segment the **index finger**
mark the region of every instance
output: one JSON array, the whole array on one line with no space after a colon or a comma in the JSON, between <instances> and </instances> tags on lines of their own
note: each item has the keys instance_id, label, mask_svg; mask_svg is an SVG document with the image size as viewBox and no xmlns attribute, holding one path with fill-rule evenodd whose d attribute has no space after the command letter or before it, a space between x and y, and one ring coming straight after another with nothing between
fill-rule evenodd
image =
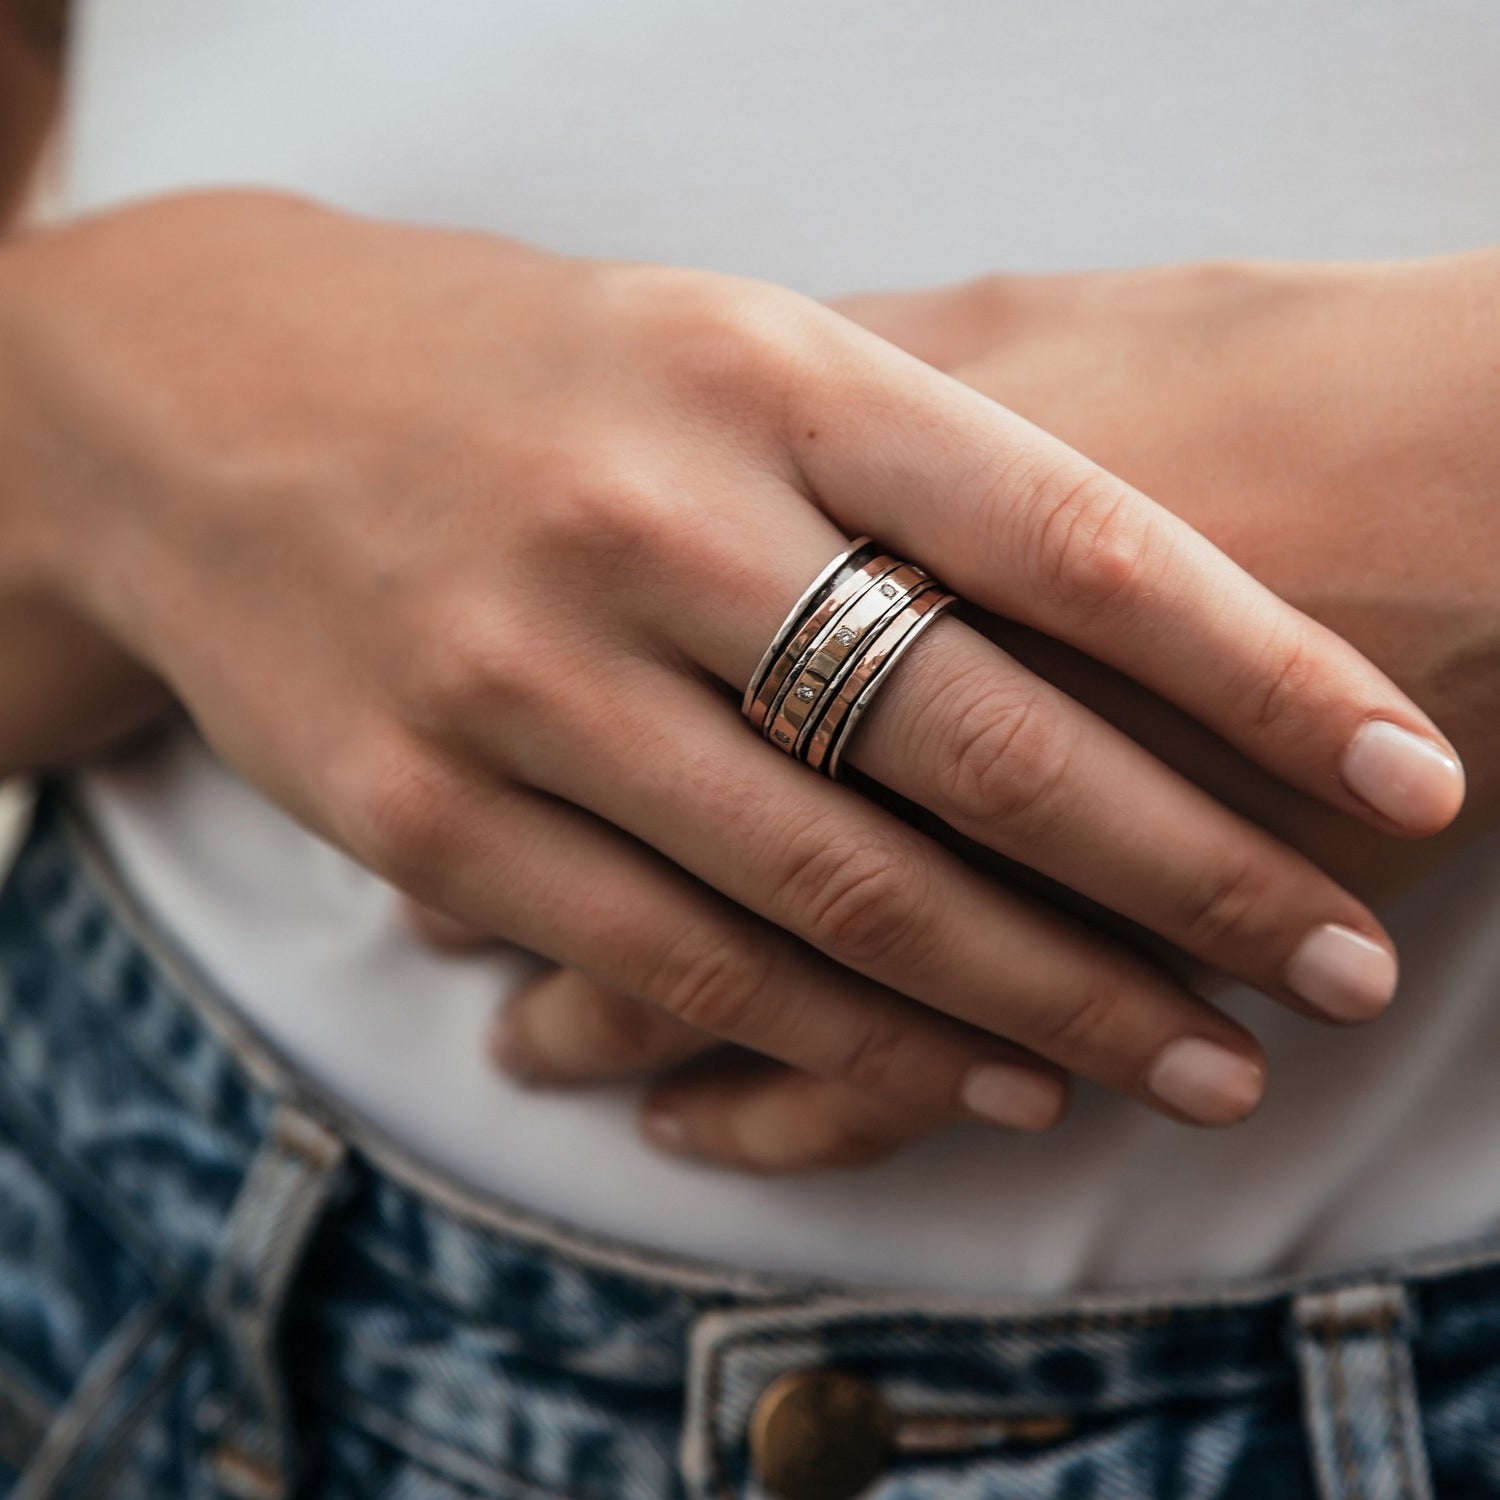
<instances>
[{"instance_id":1,"label":"index finger","mask_svg":"<svg viewBox=\"0 0 1500 1500\"><path fill-rule=\"evenodd\" d=\"M939 574L949 586L978 605L1065 641L1174 702L1288 783L1390 832L1424 836L1448 824L1463 801L1464 777L1457 755L1425 714L1355 648L1281 600L1176 516L1024 419L847 322L842 336L859 343L860 358L839 362L837 382L805 385L792 403L790 432L810 495L851 534L865 532Z\"/></svg>"}]
</instances>

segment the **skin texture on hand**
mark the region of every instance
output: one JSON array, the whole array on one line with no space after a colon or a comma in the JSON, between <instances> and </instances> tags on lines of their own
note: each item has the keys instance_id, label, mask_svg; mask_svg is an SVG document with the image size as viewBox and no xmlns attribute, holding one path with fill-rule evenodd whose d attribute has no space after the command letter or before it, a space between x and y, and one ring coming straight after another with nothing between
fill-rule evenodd
<instances>
[{"instance_id":1,"label":"skin texture on hand","mask_svg":"<svg viewBox=\"0 0 1500 1500\"><path fill-rule=\"evenodd\" d=\"M1353 650L1277 600L1171 515L995 403L806 299L758 283L659 268L567 260L492 238L367 223L272 195L223 193L143 205L12 246L0 266L0 515L7 588L56 598L161 677L224 758L310 826L423 902L660 1004L674 1017L907 1109L1036 1127L1061 1108L1064 1074L1078 1072L1178 1118L1229 1124L1255 1104L1262 1073L1254 1039L1136 952L976 868L865 798L812 776L747 733L730 702L791 602L848 534L871 531L972 598L1128 674L1289 783L1378 828L1430 834L1457 810L1462 779L1428 720ZM1317 870L958 621L942 620L895 675L856 742L855 765L967 837L1291 1005L1347 1020L1352 996L1368 1015L1388 998L1385 981L1328 992L1339 945L1390 951L1371 914ZM1379 779L1353 775L1373 727L1397 748Z\"/></svg>"},{"instance_id":2,"label":"skin texture on hand","mask_svg":"<svg viewBox=\"0 0 1500 1500\"><path fill-rule=\"evenodd\" d=\"M967 354L956 374L1142 484L1281 595L1358 644L1438 719L1473 769L1464 815L1443 837L1424 847L1374 839L1249 775L1254 801L1236 802L1273 827L1311 820L1315 858L1357 880L1362 894L1382 898L1493 821L1500 810L1500 775L1485 752L1500 719L1500 614L1495 607L1500 511L1492 501L1500 475L1500 251L1424 261L1355 267L1213 266L1084 277L1002 278L964 290L972 322L994 329L985 354Z\"/></svg>"},{"instance_id":3,"label":"skin texture on hand","mask_svg":"<svg viewBox=\"0 0 1500 1500\"><path fill-rule=\"evenodd\" d=\"M1234 265L1056 278L1001 277L941 292L849 299L840 309L1047 427L1152 492L1276 589L1365 649L1449 730L1474 772L1464 813L1442 836L1420 843L1389 839L1277 782L1157 698L1060 644L996 618L977 621L993 638L1221 797L1287 839L1370 900L1393 895L1453 850L1495 826L1500 779L1485 751L1500 726L1500 516L1494 502L1500 474L1500 254L1486 253L1407 265L1316 268ZM755 1171L799 1171L876 1160L938 1123L914 1115L903 1128L868 1099L754 1059L719 1059L675 1072L652 1091L642 1121L660 1147ZM665 1030L631 1000L558 975L521 994L498 1020L496 1054L501 1067L536 1084L572 1085L676 1069L706 1045L685 1029Z\"/></svg>"}]
</instances>

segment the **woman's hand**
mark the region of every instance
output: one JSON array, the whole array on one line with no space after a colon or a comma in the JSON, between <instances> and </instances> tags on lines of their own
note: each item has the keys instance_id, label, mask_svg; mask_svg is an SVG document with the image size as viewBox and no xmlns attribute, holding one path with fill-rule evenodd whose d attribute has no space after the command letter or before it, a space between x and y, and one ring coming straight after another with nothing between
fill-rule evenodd
<instances>
[{"instance_id":1,"label":"woman's hand","mask_svg":"<svg viewBox=\"0 0 1500 1500\"><path fill-rule=\"evenodd\" d=\"M1393 894L1457 845L1492 828L1500 811L1500 780L1485 750L1500 729L1500 515L1493 502L1500 471L1500 362L1500 255L1491 253L1393 266L1323 267L1212 266L1052 278L1002 277L934 293L859 299L840 306L929 359L957 363L962 377L1140 483L1280 592L1357 643L1442 721L1476 770L1463 815L1437 840L1393 841L1271 778L1153 695L1075 652L994 618L975 621L1033 669L1085 702L1215 795L1292 844L1368 900ZM717 1059L710 1073L687 1068L654 1087L646 1118L654 1139L703 1158L764 1170L799 1170L883 1156L934 1122L912 1119L907 1130L867 1097L753 1060ZM521 994L499 1019L496 1054L508 1070L541 1084L577 1084L666 1070L704 1052L708 1042L617 995L560 974Z\"/></svg>"},{"instance_id":2,"label":"woman's hand","mask_svg":"<svg viewBox=\"0 0 1500 1500\"><path fill-rule=\"evenodd\" d=\"M13 590L48 590L163 679L225 758L313 828L429 906L548 955L702 1029L920 1113L1043 1127L1062 1109L1064 1073L1078 1072L1183 1119L1227 1124L1255 1105L1263 1079L1254 1039L1133 952L1005 887L850 790L819 779L749 734L731 703L790 604L849 534L869 530L983 606L1067 641L1181 706L1280 778L1390 832L1433 833L1458 809L1461 773L1428 719L1352 649L1281 603L1170 515L1023 421L822 307L767 286L695 273L560 259L489 238L378 226L275 197L230 193L146 205L12 246L0 267L0 409L7 413L3 554ZM1394 966L1376 920L1310 863L1239 818L971 630L947 620L923 639L862 729L852 760L875 779L978 840L1291 1005L1345 1019L1373 1015L1387 1000Z\"/></svg>"},{"instance_id":3,"label":"woman's hand","mask_svg":"<svg viewBox=\"0 0 1500 1500\"><path fill-rule=\"evenodd\" d=\"M1278 832L1367 899L1386 897L1500 816L1500 770L1487 750L1500 726L1500 619L1495 582L1500 562L1500 512L1493 500L1500 473L1500 250L1417 261L1354 266L1222 264L1055 277L1001 276L914 297L861 297L840 306L927 357L951 359L957 376L1072 442L1155 496L1288 601L1352 641L1441 722L1472 770L1464 814L1439 838L1418 844L1380 839L1273 783L1130 685L1043 641L1018 645L1028 664L1117 723L1230 804Z\"/></svg>"}]
</instances>

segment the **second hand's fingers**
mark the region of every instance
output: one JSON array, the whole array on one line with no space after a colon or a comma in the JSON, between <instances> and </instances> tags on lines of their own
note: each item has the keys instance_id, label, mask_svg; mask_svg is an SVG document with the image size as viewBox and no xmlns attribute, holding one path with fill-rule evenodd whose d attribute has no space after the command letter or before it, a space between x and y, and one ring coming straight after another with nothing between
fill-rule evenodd
<instances>
[{"instance_id":1,"label":"second hand's fingers","mask_svg":"<svg viewBox=\"0 0 1500 1500\"><path fill-rule=\"evenodd\" d=\"M824 392L802 390L789 416L809 490L850 533L870 532L905 556L930 567L971 602L1067 641L1178 704L1285 781L1392 832L1429 835L1449 823L1463 800L1463 776L1457 757L1429 719L1383 673L1330 631L1292 609L1181 520L1018 416L844 322L846 340L857 340L868 358L850 362L840 383Z\"/></svg>"},{"instance_id":2,"label":"second hand's fingers","mask_svg":"<svg viewBox=\"0 0 1500 1500\"><path fill-rule=\"evenodd\" d=\"M361 860L421 902L662 1007L690 1026L911 1109L1027 1129L1044 1129L1056 1120L1066 1093L1061 1078L1016 1044L913 1001L828 959L689 877L683 870L574 806L497 787L409 746L368 746L369 762L340 769L347 810L331 833Z\"/></svg>"},{"instance_id":3,"label":"second hand's fingers","mask_svg":"<svg viewBox=\"0 0 1500 1500\"><path fill-rule=\"evenodd\" d=\"M570 969L550 970L508 997L501 1005L490 1034L490 1054L498 1067L518 1082L539 1085L596 1084L665 1071L721 1044L720 1040L690 1026L659 1008L605 987ZM405 922L422 943L440 952L458 955L478 954L498 942L492 934L416 901L405 902Z\"/></svg>"},{"instance_id":4,"label":"second hand's fingers","mask_svg":"<svg viewBox=\"0 0 1500 1500\"><path fill-rule=\"evenodd\" d=\"M456 919L443 912L408 899L404 905L403 916L412 933L423 943L439 952L460 955L477 953L495 944L496 938L482 929Z\"/></svg>"},{"instance_id":5,"label":"second hand's fingers","mask_svg":"<svg viewBox=\"0 0 1500 1500\"><path fill-rule=\"evenodd\" d=\"M730 706L666 667L618 673L607 709L613 735L584 755L576 732L536 736L516 769L525 780L628 831L709 885L818 949L841 966L1103 1084L1120 1089L1165 1112L1208 1125L1242 1119L1260 1099L1265 1073L1256 1043L1246 1031L1125 948L1000 885L879 807L756 741Z\"/></svg>"},{"instance_id":6,"label":"second hand's fingers","mask_svg":"<svg viewBox=\"0 0 1500 1500\"><path fill-rule=\"evenodd\" d=\"M663 1072L722 1045L721 1039L693 1027L658 1006L632 998L570 969L557 969L538 979L504 1001L492 1031L491 1054L502 1071L521 1082L541 1086L598 1084Z\"/></svg>"},{"instance_id":7,"label":"second hand's fingers","mask_svg":"<svg viewBox=\"0 0 1500 1500\"><path fill-rule=\"evenodd\" d=\"M503 1003L492 1034L492 1053L499 1068L517 1081L540 1087L576 1087L670 1073L650 1089L639 1118L647 1142L670 1154L750 1172L786 1174L873 1164L949 1121L949 1116L907 1109L882 1098L744 1052L725 1050L720 1041L652 1005L611 990L571 970L557 969L532 983Z\"/></svg>"},{"instance_id":8,"label":"second hand's fingers","mask_svg":"<svg viewBox=\"0 0 1500 1500\"><path fill-rule=\"evenodd\" d=\"M859 1091L758 1058L730 1055L703 1059L653 1087L639 1116L643 1135L653 1145L669 1154L752 1173L781 1175L871 1166L939 1128L945 1121L929 1114L898 1108Z\"/></svg>"}]
</instances>

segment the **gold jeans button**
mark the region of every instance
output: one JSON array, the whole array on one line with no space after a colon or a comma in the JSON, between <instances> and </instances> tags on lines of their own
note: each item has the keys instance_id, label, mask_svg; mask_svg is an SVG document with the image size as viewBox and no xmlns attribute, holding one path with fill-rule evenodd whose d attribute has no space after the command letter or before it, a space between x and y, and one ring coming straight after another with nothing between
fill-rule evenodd
<instances>
[{"instance_id":1,"label":"gold jeans button","mask_svg":"<svg viewBox=\"0 0 1500 1500\"><path fill-rule=\"evenodd\" d=\"M853 1500L885 1472L892 1451L893 1421L877 1389L867 1381L845 1372L825 1371L787 1372L766 1388L755 1405L749 1428L750 1457L757 1479L777 1500Z\"/></svg>"}]
</instances>

